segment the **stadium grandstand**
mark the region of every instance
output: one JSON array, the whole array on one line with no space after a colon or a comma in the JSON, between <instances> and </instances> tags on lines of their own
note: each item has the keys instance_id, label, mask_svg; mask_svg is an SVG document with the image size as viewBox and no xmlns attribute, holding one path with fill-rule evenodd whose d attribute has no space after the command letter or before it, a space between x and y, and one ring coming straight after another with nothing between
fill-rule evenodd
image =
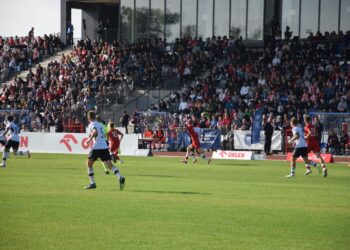
<instances>
[{"instance_id":1,"label":"stadium grandstand","mask_svg":"<svg viewBox=\"0 0 350 250\"><path fill-rule=\"evenodd\" d=\"M0 180L4 187L0 193L0 210L5 212L0 217L12 229L8 232L0 225L0 249L84 249L92 247L99 249L119 248L126 249L289 249L346 249L350 243L347 233L350 229L349 219L350 107L350 0L60 0L61 32L43 36L35 36L35 27L25 36L4 37L0 35L0 146L2 153ZM72 9L80 9L82 30L78 40L73 36ZM79 191L84 162L90 183L84 189L97 189L96 191ZM116 184L122 192L115 193L108 185ZM297 172L304 168L298 161L305 163L305 177ZM96 248L87 232L96 237ZM17 229L24 237L11 234ZM99 159L103 167L98 173ZM310 148L311 138L316 147ZM29 207L25 212L17 210Z\"/></svg>"}]
</instances>

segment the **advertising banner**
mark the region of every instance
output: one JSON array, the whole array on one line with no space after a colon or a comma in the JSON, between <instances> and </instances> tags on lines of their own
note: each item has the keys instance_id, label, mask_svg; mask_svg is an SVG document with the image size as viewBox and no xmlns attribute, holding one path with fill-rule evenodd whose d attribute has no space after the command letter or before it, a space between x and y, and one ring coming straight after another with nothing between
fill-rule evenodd
<instances>
[{"instance_id":1,"label":"advertising banner","mask_svg":"<svg viewBox=\"0 0 350 250\"><path fill-rule=\"evenodd\" d=\"M325 163L334 163L334 159L332 155L333 154L321 154L321 156L323 159ZM318 162L318 159L317 159L315 154L313 153L309 153L308 155L308 159L314 161L314 162ZM287 156L286 160L291 162L293 153L288 153ZM299 162L303 162L303 161L302 157L300 157L295 161Z\"/></svg>"},{"instance_id":2,"label":"advertising banner","mask_svg":"<svg viewBox=\"0 0 350 250\"><path fill-rule=\"evenodd\" d=\"M38 133L24 132L20 134L20 150L28 150L34 153L56 153L79 154L88 154L92 147L92 144L88 144L87 141L88 139L87 134L81 133ZM138 149L138 136L135 134L125 134L123 139L121 142L120 151L121 155L135 155L135 153Z\"/></svg>"},{"instance_id":3,"label":"advertising banner","mask_svg":"<svg viewBox=\"0 0 350 250\"><path fill-rule=\"evenodd\" d=\"M259 143L260 141L260 132L262 129L262 124L263 108L260 108L256 110L253 117L253 121L251 131L251 143L254 144Z\"/></svg>"},{"instance_id":4,"label":"advertising banner","mask_svg":"<svg viewBox=\"0 0 350 250\"><path fill-rule=\"evenodd\" d=\"M216 150L218 151L214 151L212 157L214 159L218 159L235 160L252 160L253 158L253 153L250 151L230 151Z\"/></svg>"},{"instance_id":5,"label":"advertising banner","mask_svg":"<svg viewBox=\"0 0 350 250\"><path fill-rule=\"evenodd\" d=\"M260 138L258 143L252 144L251 139L251 131L247 130L245 131L239 130L235 130L234 133L234 147L235 149L256 150L262 150L264 149L265 137L263 131L260 131ZM282 140L281 131L274 131L272 138L272 141L271 150L282 150L282 144L281 146Z\"/></svg>"},{"instance_id":6,"label":"advertising banner","mask_svg":"<svg viewBox=\"0 0 350 250\"><path fill-rule=\"evenodd\" d=\"M196 133L198 134L201 148L207 150L211 149L213 150L220 149L221 139L221 130L217 130L203 129L196 128ZM191 144L191 139L188 133L184 131L178 133L178 139L179 147L186 147Z\"/></svg>"}]
</instances>

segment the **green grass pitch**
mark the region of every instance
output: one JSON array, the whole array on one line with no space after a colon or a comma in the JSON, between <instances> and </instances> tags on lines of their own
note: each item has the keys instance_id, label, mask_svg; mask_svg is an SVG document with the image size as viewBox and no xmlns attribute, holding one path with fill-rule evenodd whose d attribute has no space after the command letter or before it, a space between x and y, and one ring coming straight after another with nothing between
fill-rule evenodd
<instances>
[{"instance_id":1,"label":"green grass pitch","mask_svg":"<svg viewBox=\"0 0 350 250\"><path fill-rule=\"evenodd\" d=\"M329 177L324 178L314 169L312 176L304 176L304 167L299 162L295 178L290 180L283 177L289 172L289 163L274 161L223 161L213 160L211 166L200 160L195 164L181 164L179 158L159 158L124 157L125 163L119 167L126 178L126 186L124 191L119 191L114 175L104 175L100 161L95 164L95 178L98 188L94 190L84 190L84 186L89 183L85 166L86 156L45 154L33 154L32 159L16 158L11 154L7 168L0 168L0 249L165 249L350 249L350 168L343 164L329 164Z\"/></svg>"}]
</instances>

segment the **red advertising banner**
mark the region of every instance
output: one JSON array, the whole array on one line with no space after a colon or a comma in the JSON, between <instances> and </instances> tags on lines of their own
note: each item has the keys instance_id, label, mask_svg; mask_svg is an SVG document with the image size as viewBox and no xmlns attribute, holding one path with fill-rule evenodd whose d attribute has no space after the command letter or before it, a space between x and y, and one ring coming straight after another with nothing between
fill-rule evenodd
<instances>
[{"instance_id":1,"label":"red advertising banner","mask_svg":"<svg viewBox=\"0 0 350 250\"><path fill-rule=\"evenodd\" d=\"M333 154L321 154L321 157L324 159L325 163L334 163L334 159L332 155ZM318 159L317 159L315 154L313 153L309 153L308 155L308 159L313 161L318 162ZM292 159L292 155L293 155L292 153L288 153L286 159L287 161L291 161ZM302 156L301 158L300 156L297 160L297 162L303 162Z\"/></svg>"}]
</instances>

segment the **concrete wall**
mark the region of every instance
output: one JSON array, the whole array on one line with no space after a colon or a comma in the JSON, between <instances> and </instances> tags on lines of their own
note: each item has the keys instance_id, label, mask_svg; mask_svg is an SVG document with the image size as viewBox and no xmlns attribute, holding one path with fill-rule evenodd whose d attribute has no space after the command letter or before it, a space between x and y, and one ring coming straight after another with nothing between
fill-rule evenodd
<instances>
[{"instance_id":1,"label":"concrete wall","mask_svg":"<svg viewBox=\"0 0 350 250\"><path fill-rule=\"evenodd\" d=\"M88 4L90 5L82 9L82 19L85 19L86 27L86 34L92 41L96 39L97 41L98 37L96 30L97 25L98 27L99 20L99 16L100 8L98 4ZM83 28L82 31L82 38L85 38L85 32Z\"/></svg>"},{"instance_id":2,"label":"concrete wall","mask_svg":"<svg viewBox=\"0 0 350 250\"><path fill-rule=\"evenodd\" d=\"M66 33L67 17L67 4L66 0L61 0L61 30L61 41L64 43L66 43Z\"/></svg>"}]
</instances>

